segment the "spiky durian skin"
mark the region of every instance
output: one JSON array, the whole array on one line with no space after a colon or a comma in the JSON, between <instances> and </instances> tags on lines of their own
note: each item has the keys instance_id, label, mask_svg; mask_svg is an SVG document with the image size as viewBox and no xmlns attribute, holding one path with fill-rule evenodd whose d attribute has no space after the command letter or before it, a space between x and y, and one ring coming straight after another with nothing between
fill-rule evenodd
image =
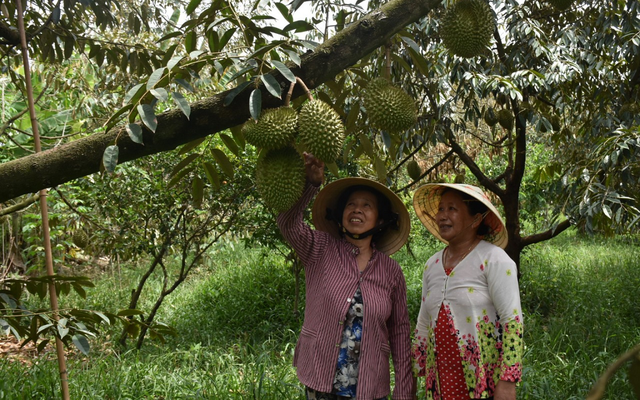
<instances>
[{"instance_id":1,"label":"spiky durian skin","mask_svg":"<svg viewBox=\"0 0 640 400\"><path fill-rule=\"evenodd\" d=\"M376 78L368 84L364 93L363 102L372 125L376 128L394 133L402 132L412 127L417 122L417 114L416 105L414 99L401 89L392 85L386 78Z\"/></svg>"},{"instance_id":2,"label":"spiky durian skin","mask_svg":"<svg viewBox=\"0 0 640 400\"><path fill-rule=\"evenodd\" d=\"M256 181L257 189L265 204L277 212L285 211L291 208L301 196L305 186L305 176L304 163L301 157L295 149L291 146L287 146L282 148L269 150L268 152L259 158L256 171Z\"/></svg>"},{"instance_id":3,"label":"spiky durian skin","mask_svg":"<svg viewBox=\"0 0 640 400\"><path fill-rule=\"evenodd\" d=\"M486 124L492 127L498 123L498 118L496 114L494 109L492 107L488 107L485 111L484 116L484 120Z\"/></svg>"},{"instance_id":4,"label":"spiky durian skin","mask_svg":"<svg viewBox=\"0 0 640 400\"><path fill-rule=\"evenodd\" d=\"M481 0L459 0L445 12L440 25L440 32L444 45L453 53L461 57L468 58L474 57L482 53L491 40L495 27L495 20L493 12L488 4Z\"/></svg>"},{"instance_id":5,"label":"spiky durian skin","mask_svg":"<svg viewBox=\"0 0 640 400\"><path fill-rule=\"evenodd\" d=\"M498 123L505 129L509 131L511 131L513 128L514 121L513 116L510 110L506 109L501 109L498 113Z\"/></svg>"},{"instance_id":6,"label":"spiky durian skin","mask_svg":"<svg viewBox=\"0 0 640 400\"><path fill-rule=\"evenodd\" d=\"M243 134L247 142L257 147L267 149L275 149L283 147L289 144L294 140L297 130L297 113L293 108L285 106L273 109L267 109L263 111L257 122L251 119L245 123L242 129Z\"/></svg>"},{"instance_id":7,"label":"spiky durian skin","mask_svg":"<svg viewBox=\"0 0 640 400\"><path fill-rule=\"evenodd\" d=\"M328 104L320 100L310 100L301 107L298 117L298 133L300 141L305 145L307 150L317 158L327 163L333 163L341 153L345 132L345 128L338 113Z\"/></svg>"},{"instance_id":8,"label":"spiky durian skin","mask_svg":"<svg viewBox=\"0 0 640 400\"><path fill-rule=\"evenodd\" d=\"M414 181L418 180L422 174L422 170L419 164L416 160L410 160L407 165L407 172L410 178Z\"/></svg>"}]
</instances>

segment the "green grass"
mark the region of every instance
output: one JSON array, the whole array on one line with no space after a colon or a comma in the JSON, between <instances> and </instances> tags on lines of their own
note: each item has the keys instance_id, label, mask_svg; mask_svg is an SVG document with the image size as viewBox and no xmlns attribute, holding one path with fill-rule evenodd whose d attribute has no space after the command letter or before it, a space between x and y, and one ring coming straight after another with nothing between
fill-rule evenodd
<instances>
[{"instance_id":1,"label":"green grass","mask_svg":"<svg viewBox=\"0 0 640 400\"><path fill-rule=\"evenodd\" d=\"M180 334L163 344L147 340L142 351L115 352L110 341L120 333L114 328L106 331L105 336L92 342L92 352L86 357L74 353L68 357L69 383L72 399L304 399L303 392L291 365L295 343L301 324L302 305L294 306L295 281L290 266L273 253L244 249L240 244L225 244L213 249L206 262L165 303L157 319L175 327ZM523 255L521 286L525 321L525 359L524 382L519 389L518 399L583 399L596 379L614 359L640 341L640 252L637 240L585 238L566 233L552 241L532 246ZM0 399L47 399L60 397L57 364L52 351L25 365L0 358ZM67 305L112 310L124 307L140 273L133 267L122 267L98 276L86 300L70 296L62 301ZM426 259L441 245L427 238L415 238L411 246L413 256L405 249L394 256L404 268L407 279L410 317L415 321L419 306L422 268ZM605 399L633 399L625 372L619 370L608 387ZM159 287L156 279L141 302L148 305Z\"/></svg>"}]
</instances>

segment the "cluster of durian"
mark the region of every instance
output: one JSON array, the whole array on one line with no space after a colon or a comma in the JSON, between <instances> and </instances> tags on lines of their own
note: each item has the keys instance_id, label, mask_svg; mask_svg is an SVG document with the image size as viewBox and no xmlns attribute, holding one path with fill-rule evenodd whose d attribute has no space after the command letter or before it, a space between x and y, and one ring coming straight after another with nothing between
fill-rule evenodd
<instances>
[{"instance_id":1,"label":"cluster of durian","mask_svg":"<svg viewBox=\"0 0 640 400\"><path fill-rule=\"evenodd\" d=\"M395 86L388 80L382 77L371 80L365 89L363 97L363 103L372 126L393 133L397 133L405 131L413 126L417 121L417 110L415 102L413 98L400 88Z\"/></svg>"},{"instance_id":2,"label":"cluster of durian","mask_svg":"<svg viewBox=\"0 0 640 400\"><path fill-rule=\"evenodd\" d=\"M491 106L487 107L483 115L483 118L486 124L492 127L498 124L507 131L511 131L514 126L514 117L511 111L507 106L509 99L507 95L501 92L496 95L496 104L502 107L498 111Z\"/></svg>"},{"instance_id":3,"label":"cluster of durian","mask_svg":"<svg viewBox=\"0 0 640 400\"><path fill-rule=\"evenodd\" d=\"M471 58L479 55L484 52L486 48L490 43L496 26L494 13L490 6L483 0L458 0L451 6L446 11L440 22L440 35L446 48L454 54L466 58Z\"/></svg>"},{"instance_id":4,"label":"cluster of durian","mask_svg":"<svg viewBox=\"0 0 640 400\"><path fill-rule=\"evenodd\" d=\"M291 208L301 196L304 189L306 177L303 158L296 148L296 144L300 145L317 158L326 163L334 162L340 154L344 140L345 128L337 112L328 104L320 100L309 100L301 108L299 112L288 106L264 110L258 120L251 119L243 125L242 131L247 142L261 149L256 171L256 183L258 192L266 205L279 213Z\"/></svg>"}]
</instances>

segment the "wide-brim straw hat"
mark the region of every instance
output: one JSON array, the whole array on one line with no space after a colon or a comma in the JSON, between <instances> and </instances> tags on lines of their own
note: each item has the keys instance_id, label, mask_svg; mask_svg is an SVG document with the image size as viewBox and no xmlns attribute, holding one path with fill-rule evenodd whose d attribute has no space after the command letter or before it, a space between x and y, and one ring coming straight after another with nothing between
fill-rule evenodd
<instances>
[{"instance_id":1,"label":"wide-brim straw hat","mask_svg":"<svg viewBox=\"0 0 640 400\"><path fill-rule=\"evenodd\" d=\"M317 195L312 208L312 220L316 229L327 232L337 238L342 238L338 226L336 222L327 218L327 209L335 210L339 198L343 191L352 186L359 185L374 188L387 198L391 204L392 212L397 214L398 218L398 229L389 226L376 241L376 249L388 255L393 254L405 244L409 236L411 223L409 213L405 205L402 201L395 193L385 186L375 181L369 179L356 177L349 177L336 180L326 185Z\"/></svg>"},{"instance_id":2,"label":"wide-brim straw hat","mask_svg":"<svg viewBox=\"0 0 640 400\"><path fill-rule=\"evenodd\" d=\"M433 183L422 185L414 194L413 204L416 214L424 226L437 238L447 245L449 243L440 236L438 225L435 216L438 210L442 192L445 188L451 188L471 196L487 206L490 212L484 219L491 229L490 233L484 236L484 239L504 249L508 242L508 237L505 225L498 211L484 192L477 186L465 184Z\"/></svg>"}]
</instances>

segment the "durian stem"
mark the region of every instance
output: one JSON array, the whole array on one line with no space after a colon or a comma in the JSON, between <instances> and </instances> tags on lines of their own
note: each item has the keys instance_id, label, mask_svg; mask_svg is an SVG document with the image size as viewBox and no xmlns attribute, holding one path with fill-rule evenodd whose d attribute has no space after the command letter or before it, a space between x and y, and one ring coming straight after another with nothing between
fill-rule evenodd
<instances>
[{"instance_id":1,"label":"durian stem","mask_svg":"<svg viewBox=\"0 0 640 400\"><path fill-rule=\"evenodd\" d=\"M385 62L384 77L389 81L390 81L391 61L391 44L392 43L388 42L385 45Z\"/></svg>"},{"instance_id":2,"label":"durian stem","mask_svg":"<svg viewBox=\"0 0 640 400\"><path fill-rule=\"evenodd\" d=\"M301 78L297 77L296 78L296 82L300 84L303 88L307 96L308 100L313 100L312 94L306 85L302 80Z\"/></svg>"}]
</instances>

